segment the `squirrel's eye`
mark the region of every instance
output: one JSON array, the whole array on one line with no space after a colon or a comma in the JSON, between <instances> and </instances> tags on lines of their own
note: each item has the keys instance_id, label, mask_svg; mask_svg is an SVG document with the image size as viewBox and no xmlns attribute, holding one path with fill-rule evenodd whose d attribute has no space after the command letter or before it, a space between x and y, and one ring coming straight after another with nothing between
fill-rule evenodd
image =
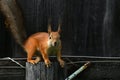
<instances>
[{"instance_id":1,"label":"squirrel's eye","mask_svg":"<svg viewBox=\"0 0 120 80\"><path fill-rule=\"evenodd\" d=\"M48 38L51 39L51 37Z\"/></svg>"}]
</instances>

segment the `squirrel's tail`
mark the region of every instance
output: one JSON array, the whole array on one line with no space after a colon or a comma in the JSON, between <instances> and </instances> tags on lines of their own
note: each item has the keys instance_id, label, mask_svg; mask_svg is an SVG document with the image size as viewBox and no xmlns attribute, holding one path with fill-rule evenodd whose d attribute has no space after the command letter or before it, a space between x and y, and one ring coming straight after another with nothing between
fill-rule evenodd
<instances>
[{"instance_id":1,"label":"squirrel's tail","mask_svg":"<svg viewBox=\"0 0 120 80\"><path fill-rule=\"evenodd\" d=\"M19 7L18 6L16 2L16 0L0 0L0 10L3 15L4 15L5 19L5 24L7 28L9 28L13 36L18 44L20 44L23 48L23 42L26 38L25 28L23 24L23 17Z\"/></svg>"}]
</instances>

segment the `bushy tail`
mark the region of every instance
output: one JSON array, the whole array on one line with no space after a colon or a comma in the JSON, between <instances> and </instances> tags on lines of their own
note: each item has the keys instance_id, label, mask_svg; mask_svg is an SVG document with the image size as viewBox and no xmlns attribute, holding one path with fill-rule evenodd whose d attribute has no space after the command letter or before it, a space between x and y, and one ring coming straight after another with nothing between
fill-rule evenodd
<instances>
[{"instance_id":1,"label":"bushy tail","mask_svg":"<svg viewBox=\"0 0 120 80\"><path fill-rule=\"evenodd\" d=\"M22 47L23 45L23 41L25 40L26 36L26 35L23 23L23 17L21 12L16 2L16 0L0 0L0 9L2 13L5 17L5 23L7 28L9 28L13 36L19 45L20 44Z\"/></svg>"}]
</instances>

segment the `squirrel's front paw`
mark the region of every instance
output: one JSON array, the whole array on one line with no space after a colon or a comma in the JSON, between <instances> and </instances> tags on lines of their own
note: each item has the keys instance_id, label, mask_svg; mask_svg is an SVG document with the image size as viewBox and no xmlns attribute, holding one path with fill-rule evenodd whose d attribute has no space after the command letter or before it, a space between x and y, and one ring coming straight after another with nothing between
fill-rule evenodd
<instances>
[{"instance_id":1,"label":"squirrel's front paw","mask_svg":"<svg viewBox=\"0 0 120 80\"><path fill-rule=\"evenodd\" d=\"M48 68L49 66L50 68L51 64L50 60L45 60L45 64Z\"/></svg>"}]
</instances>

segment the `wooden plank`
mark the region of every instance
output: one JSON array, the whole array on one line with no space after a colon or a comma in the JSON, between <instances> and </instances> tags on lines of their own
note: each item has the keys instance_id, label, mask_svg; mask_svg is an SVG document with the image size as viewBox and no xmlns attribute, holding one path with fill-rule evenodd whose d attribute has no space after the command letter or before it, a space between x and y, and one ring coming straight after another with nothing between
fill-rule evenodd
<instances>
[{"instance_id":1,"label":"wooden plank","mask_svg":"<svg viewBox=\"0 0 120 80\"><path fill-rule=\"evenodd\" d=\"M56 62L52 62L51 66L48 68L45 66L44 62L38 62L40 63L33 65L35 64L33 64L26 62L26 80L64 80L65 78L65 71L64 73L65 69L60 67L59 63Z\"/></svg>"}]
</instances>

